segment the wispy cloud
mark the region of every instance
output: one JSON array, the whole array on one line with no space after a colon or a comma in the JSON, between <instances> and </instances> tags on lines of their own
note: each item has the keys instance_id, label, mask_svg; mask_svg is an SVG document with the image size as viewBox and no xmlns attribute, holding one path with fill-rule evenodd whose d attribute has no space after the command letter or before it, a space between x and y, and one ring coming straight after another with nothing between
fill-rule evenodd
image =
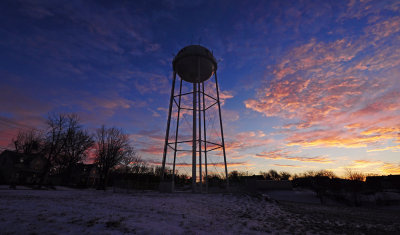
<instances>
[{"instance_id":1,"label":"wispy cloud","mask_svg":"<svg viewBox=\"0 0 400 235\"><path fill-rule=\"evenodd\" d=\"M334 161L324 156L309 157L305 157L293 156L294 152L286 151L279 149L280 150L276 150L267 152L262 152L258 154L254 155L257 157L266 159L279 160L287 160L304 162L323 163L331 163Z\"/></svg>"},{"instance_id":2,"label":"wispy cloud","mask_svg":"<svg viewBox=\"0 0 400 235\"><path fill-rule=\"evenodd\" d=\"M398 64L400 60L400 45L392 40L398 37L400 17L393 17L387 20L374 22L365 28L363 34L357 38L346 37L330 42L324 42L313 39L308 43L294 48L286 54L270 73L275 78L258 91L257 98L245 100L246 107L267 116L275 116L296 122L281 126L289 131L279 132L286 134L287 146L297 145L308 147L323 146L350 147L355 148L373 145L383 145L398 138L398 129L400 122L392 117L400 115L400 96L395 89L399 89L398 77L400 73Z\"/></svg>"},{"instance_id":3,"label":"wispy cloud","mask_svg":"<svg viewBox=\"0 0 400 235\"><path fill-rule=\"evenodd\" d=\"M292 165L278 164L271 164L274 166L281 167L296 168L300 168L303 166L297 165Z\"/></svg>"},{"instance_id":4,"label":"wispy cloud","mask_svg":"<svg viewBox=\"0 0 400 235\"><path fill-rule=\"evenodd\" d=\"M247 162L229 162L228 164L227 162L227 167L241 167L249 166L253 165ZM208 165L209 167L214 166L220 168L225 168L225 163L223 162L216 162L214 163L208 163ZM178 163L177 162L176 167L192 167L192 163ZM157 161L147 161L151 164L156 165L161 165L161 162ZM165 164L170 166L173 164L171 163L167 163ZM202 164L202 167L205 167L205 164Z\"/></svg>"},{"instance_id":5,"label":"wispy cloud","mask_svg":"<svg viewBox=\"0 0 400 235\"><path fill-rule=\"evenodd\" d=\"M400 174L400 164L386 163L379 169L385 174Z\"/></svg>"},{"instance_id":6,"label":"wispy cloud","mask_svg":"<svg viewBox=\"0 0 400 235\"><path fill-rule=\"evenodd\" d=\"M255 148L265 146L274 142L274 140L261 131L250 131L246 132L240 132L232 136L226 136L226 150L229 157L236 158L241 158L247 155L246 150L255 149Z\"/></svg>"}]
</instances>

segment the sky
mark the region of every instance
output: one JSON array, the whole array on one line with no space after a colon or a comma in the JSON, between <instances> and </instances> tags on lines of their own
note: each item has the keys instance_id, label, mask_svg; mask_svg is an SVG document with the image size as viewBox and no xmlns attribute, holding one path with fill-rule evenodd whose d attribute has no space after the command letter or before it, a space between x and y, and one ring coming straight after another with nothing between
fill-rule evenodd
<instances>
[{"instance_id":1,"label":"sky","mask_svg":"<svg viewBox=\"0 0 400 235\"><path fill-rule=\"evenodd\" d=\"M156 165L161 162L172 78L172 60L180 49L190 44L199 44L211 49L218 62L218 80L221 92L223 121L229 171L237 170L255 173L272 169L294 173L327 169L341 176L346 168L373 174L400 174L400 1L281 1L204 1L200 0L184 1L167 0L151 1L34 1L6 0L0 2L0 147L10 148L11 140L20 129L43 128L48 113L77 113L85 127L93 131L102 125L120 127L130 136L137 151L144 160ZM218 157L217 153L214 163L215 169L220 168Z\"/></svg>"}]
</instances>

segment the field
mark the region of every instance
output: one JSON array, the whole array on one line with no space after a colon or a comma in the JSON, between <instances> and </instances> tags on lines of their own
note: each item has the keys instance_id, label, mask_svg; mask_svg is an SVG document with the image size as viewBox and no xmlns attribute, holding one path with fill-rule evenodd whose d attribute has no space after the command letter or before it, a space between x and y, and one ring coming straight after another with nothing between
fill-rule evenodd
<instances>
[{"instance_id":1,"label":"field","mask_svg":"<svg viewBox=\"0 0 400 235\"><path fill-rule=\"evenodd\" d=\"M258 234L262 233L299 234L336 234L340 233L359 234L371 233L375 234L394 233L400 231L400 212L395 208L368 208L329 206L323 206L316 204L275 201L266 196L241 194L196 194L184 193L164 194L149 191L145 192L115 193L113 191L79 190L64 188L57 188L57 190L33 190L27 189L10 190L3 187L0 191L0 228L1 234L146 234Z\"/></svg>"}]
</instances>

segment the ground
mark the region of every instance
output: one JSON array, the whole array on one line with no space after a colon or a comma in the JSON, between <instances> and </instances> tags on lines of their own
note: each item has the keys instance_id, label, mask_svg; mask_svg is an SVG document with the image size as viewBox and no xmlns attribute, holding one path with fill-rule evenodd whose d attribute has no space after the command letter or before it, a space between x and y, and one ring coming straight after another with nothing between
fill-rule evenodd
<instances>
[{"instance_id":1,"label":"ground","mask_svg":"<svg viewBox=\"0 0 400 235\"><path fill-rule=\"evenodd\" d=\"M264 233L297 234L319 234L324 233L335 234L342 233L355 234L371 233L375 234L392 233L400 231L399 211L395 209L343 207L322 206L315 204L275 201L259 194L254 195L242 194L198 194L184 193L164 194L156 192L132 192L126 193L113 191L79 190L64 188L59 188L55 190L37 190L23 189L11 190L3 188L0 191L0 234L136 234L257 234Z\"/></svg>"}]
</instances>

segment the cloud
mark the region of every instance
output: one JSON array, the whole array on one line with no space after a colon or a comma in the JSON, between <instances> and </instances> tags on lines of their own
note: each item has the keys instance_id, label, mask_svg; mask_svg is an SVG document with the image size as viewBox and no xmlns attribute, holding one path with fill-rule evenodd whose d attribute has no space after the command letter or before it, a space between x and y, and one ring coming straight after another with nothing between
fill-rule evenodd
<instances>
[{"instance_id":1,"label":"cloud","mask_svg":"<svg viewBox=\"0 0 400 235\"><path fill-rule=\"evenodd\" d=\"M295 165L291 165L279 164L272 164L274 166L281 167L296 168L300 168L304 166Z\"/></svg>"},{"instance_id":2,"label":"cloud","mask_svg":"<svg viewBox=\"0 0 400 235\"><path fill-rule=\"evenodd\" d=\"M33 91L18 89L7 84L0 85L0 108L1 106L0 115L0 147L10 147L11 141L17 134L21 130L28 130L34 128L41 128L44 124L44 114L50 111L51 107L55 105L50 102L44 102L37 98ZM4 73L2 79L8 80L9 77Z\"/></svg>"},{"instance_id":3,"label":"cloud","mask_svg":"<svg viewBox=\"0 0 400 235\"><path fill-rule=\"evenodd\" d=\"M274 142L274 140L266 135L263 131L249 131L247 132L242 132L236 133L230 137L229 135L224 138L226 138L225 142L227 155L234 158L240 158L249 154L244 152L247 150L256 149L254 148L265 146Z\"/></svg>"},{"instance_id":4,"label":"cloud","mask_svg":"<svg viewBox=\"0 0 400 235\"><path fill-rule=\"evenodd\" d=\"M388 19L374 21L364 28L364 33L356 37L345 37L329 42L319 41L314 38L309 41L288 51L272 69L267 71L265 85L258 90L256 97L245 101L246 108L253 110L267 117L279 117L292 123L283 124L279 133L286 136L285 141L288 146L317 147L342 147L351 148L383 146L398 139L398 130L400 123L395 117L400 115L400 99L398 78L400 74L400 44L396 43L400 33L400 17L395 16Z\"/></svg>"},{"instance_id":5,"label":"cloud","mask_svg":"<svg viewBox=\"0 0 400 235\"><path fill-rule=\"evenodd\" d=\"M400 174L400 164L386 163L384 163L382 167L380 169L383 173L388 174Z\"/></svg>"},{"instance_id":6,"label":"cloud","mask_svg":"<svg viewBox=\"0 0 400 235\"><path fill-rule=\"evenodd\" d=\"M122 76L123 80L126 81L132 80L135 87L137 91L141 94L155 93L164 94L169 94L170 92L170 85L171 87L169 80L166 76L155 73L138 71L125 71L120 77Z\"/></svg>"},{"instance_id":7,"label":"cloud","mask_svg":"<svg viewBox=\"0 0 400 235\"><path fill-rule=\"evenodd\" d=\"M247 162L229 162L228 164L227 162L227 167L239 167L249 166L253 165ZM225 168L225 166L224 162L218 162L214 163L208 163L208 167L213 166L220 168ZM175 163L176 167L192 167L192 163ZM157 165L161 165L162 163L163 162L155 161L149 161L150 164ZM166 165L170 166L174 165L171 163L166 163ZM203 167L205 167L205 164L202 164Z\"/></svg>"},{"instance_id":8,"label":"cloud","mask_svg":"<svg viewBox=\"0 0 400 235\"><path fill-rule=\"evenodd\" d=\"M311 157L305 157L291 156L296 152L285 151L281 149L278 150L275 150L267 152L262 152L258 154L254 155L257 157L266 159L279 160L287 160L304 162L323 163L331 163L334 161L326 157L321 156Z\"/></svg>"},{"instance_id":9,"label":"cloud","mask_svg":"<svg viewBox=\"0 0 400 235\"><path fill-rule=\"evenodd\" d=\"M155 129L151 129L153 130L142 130L134 134L131 134L130 137L138 146L138 148L139 152L152 155L156 155L160 157L160 159L163 153L163 152L165 137L161 131L162 130Z\"/></svg>"},{"instance_id":10,"label":"cloud","mask_svg":"<svg viewBox=\"0 0 400 235\"><path fill-rule=\"evenodd\" d=\"M365 168L378 165L382 165L382 161L368 160L354 160L351 165L348 166L348 168Z\"/></svg>"},{"instance_id":11,"label":"cloud","mask_svg":"<svg viewBox=\"0 0 400 235\"><path fill-rule=\"evenodd\" d=\"M379 160L368 160L363 159L359 160L353 160L350 165L340 168L349 168L358 169L364 173L373 172L380 174L386 175L391 174L399 174L400 172L400 165L397 163L392 163Z\"/></svg>"},{"instance_id":12,"label":"cloud","mask_svg":"<svg viewBox=\"0 0 400 235\"><path fill-rule=\"evenodd\" d=\"M395 145L397 146L389 146L381 148L368 149L367 152L372 152L385 151L400 152L400 145Z\"/></svg>"},{"instance_id":13,"label":"cloud","mask_svg":"<svg viewBox=\"0 0 400 235\"><path fill-rule=\"evenodd\" d=\"M372 22L376 21L377 17L379 19L383 12L388 11L398 11L400 8L400 3L397 1L385 1L385 5L377 1L366 1L350 0L348 2L346 10L339 15L338 21L343 21L349 19L355 18L360 19L364 17L369 17Z\"/></svg>"},{"instance_id":14,"label":"cloud","mask_svg":"<svg viewBox=\"0 0 400 235\"><path fill-rule=\"evenodd\" d=\"M299 132L291 134L290 136L286 138L287 146L319 147L332 147L353 148L368 147L373 145L378 144L385 140L389 140L396 137L390 134L386 135L381 134L371 135L362 135L355 132L348 132L341 130L338 131L334 130L313 130L305 132Z\"/></svg>"}]
</instances>

